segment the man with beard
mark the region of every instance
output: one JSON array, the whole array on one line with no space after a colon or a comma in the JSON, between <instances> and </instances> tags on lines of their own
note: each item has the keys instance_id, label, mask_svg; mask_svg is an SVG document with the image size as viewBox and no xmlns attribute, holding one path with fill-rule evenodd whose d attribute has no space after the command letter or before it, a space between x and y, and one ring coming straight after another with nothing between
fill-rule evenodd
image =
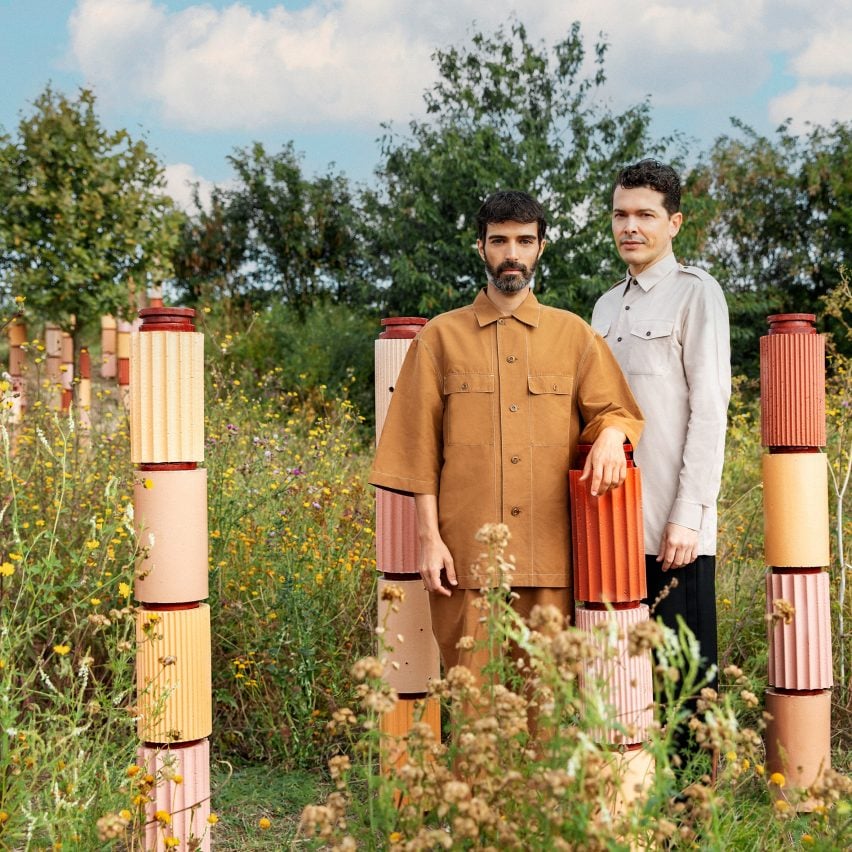
<instances>
[{"instance_id":1,"label":"man with beard","mask_svg":"<svg viewBox=\"0 0 852 852\"><path fill-rule=\"evenodd\" d=\"M623 443L638 441L643 419L622 374L605 343L577 315L540 304L529 288L545 243L546 224L542 207L525 192L499 191L488 197L477 214L477 249L485 265L486 283L471 305L438 316L425 325L411 345L397 381L370 477L372 485L415 496L420 546L420 572L430 596L432 624L446 670L465 664L478 677L489 658L478 601L483 581L474 568L483 549L474 536L485 523L505 522L511 533L508 551L517 564L510 580L515 594L513 607L526 618L536 604L556 606L566 617L573 613L568 473L579 440L592 444L582 476L595 496L619 486L627 475Z\"/></svg>"}]
</instances>

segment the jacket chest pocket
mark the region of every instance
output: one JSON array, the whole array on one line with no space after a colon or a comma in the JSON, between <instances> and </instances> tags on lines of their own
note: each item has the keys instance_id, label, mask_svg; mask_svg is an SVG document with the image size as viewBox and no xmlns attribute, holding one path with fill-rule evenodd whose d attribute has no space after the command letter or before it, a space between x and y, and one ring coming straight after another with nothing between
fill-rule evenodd
<instances>
[{"instance_id":1,"label":"jacket chest pocket","mask_svg":"<svg viewBox=\"0 0 852 852\"><path fill-rule=\"evenodd\" d=\"M630 329L631 343L627 366L627 373L638 375L664 375L669 372L675 353L675 343L673 335L674 322L670 320L654 320L650 319L636 322Z\"/></svg>"},{"instance_id":2,"label":"jacket chest pocket","mask_svg":"<svg viewBox=\"0 0 852 852\"><path fill-rule=\"evenodd\" d=\"M532 425L532 440L534 445L569 445L572 416L572 404L573 376L552 374L548 375L528 376L528 382Z\"/></svg>"},{"instance_id":3,"label":"jacket chest pocket","mask_svg":"<svg viewBox=\"0 0 852 852\"><path fill-rule=\"evenodd\" d=\"M445 439L447 444L466 445L489 445L494 443L494 403L495 377L490 374L468 373L457 373L444 376L444 392L446 399L445 428Z\"/></svg>"}]
</instances>

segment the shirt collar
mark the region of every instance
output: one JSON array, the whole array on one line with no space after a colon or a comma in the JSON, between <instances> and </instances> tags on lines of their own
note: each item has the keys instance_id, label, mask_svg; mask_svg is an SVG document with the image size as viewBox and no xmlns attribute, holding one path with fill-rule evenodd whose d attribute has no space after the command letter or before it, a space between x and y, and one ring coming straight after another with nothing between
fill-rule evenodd
<instances>
[{"instance_id":1,"label":"shirt collar","mask_svg":"<svg viewBox=\"0 0 852 852\"><path fill-rule=\"evenodd\" d=\"M486 296L486 289L482 288L477 295L473 303L473 310L480 327L488 325L506 315ZM523 302L511 312L511 316L530 327L538 327L540 321L541 307L533 292L529 291Z\"/></svg>"},{"instance_id":2,"label":"shirt collar","mask_svg":"<svg viewBox=\"0 0 852 852\"><path fill-rule=\"evenodd\" d=\"M648 292L658 283L666 277L677 268L678 264L674 253L669 253L646 270L636 276L631 276L629 272L627 274L628 280L632 277L636 279L644 292Z\"/></svg>"}]
</instances>

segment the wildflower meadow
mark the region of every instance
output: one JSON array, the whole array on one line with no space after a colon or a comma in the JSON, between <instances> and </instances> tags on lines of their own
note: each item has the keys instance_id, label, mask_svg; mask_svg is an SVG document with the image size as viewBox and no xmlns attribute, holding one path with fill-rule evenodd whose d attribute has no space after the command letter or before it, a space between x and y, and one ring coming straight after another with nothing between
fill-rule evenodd
<instances>
[{"instance_id":1,"label":"wildflower meadow","mask_svg":"<svg viewBox=\"0 0 852 852\"><path fill-rule=\"evenodd\" d=\"M479 688L459 669L431 687L443 706L444 738L417 723L403 743L382 735L377 714L397 700L382 678L383 628L377 621L373 494L365 482L374 439L363 400L369 399L370 376L344 370L334 386L240 356L263 346L251 324L226 330L207 318L205 465L209 476L210 601L213 618L213 812L207 824L215 849L478 849L791 848L840 849L852 846L852 759L848 577L851 367L837 348L831 350L828 404L833 556L831 570L835 679L831 769L813 791L807 813L777 795L787 780L765 772L762 705L767 659L758 393L754 379L738 378L731 407L722 500L717 603L720 621L720 690L705 690L691 720L680 694L699 691L690 639L651 624L628 639L637 653L655 652L656 717L649 746L657 769L643 794L626 807L616 793L626 756L598 745L595 735L613 709L578 681L579 670L599 651L544 609L524 625L505 602L511 586L512 542L500 525L482 529L483 612L502 643L523 649L526 669L502 662L489 688ZM88 426L49 407L42 343L28 340L30 403L23 421L13 425L6 406L0 424L0 611L0 849L143 850L147 797L162 780L137 764L133 577L141 547L134 534L128 419L114 385L97 379ZM677 766L669 733L677 721L689 723L707 749L690 767ZM844 282L824 304L839 340L846 332L852 297ZM165 846L173 846L168 811L154 816ZM469 706L481 707L475 720L464 717Z\"/></svg>"}]
</instances>

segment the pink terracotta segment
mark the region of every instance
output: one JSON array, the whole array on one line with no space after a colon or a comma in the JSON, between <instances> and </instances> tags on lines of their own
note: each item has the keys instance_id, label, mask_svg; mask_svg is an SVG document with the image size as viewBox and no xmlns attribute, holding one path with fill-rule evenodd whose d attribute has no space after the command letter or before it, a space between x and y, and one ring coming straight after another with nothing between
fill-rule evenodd
<instances>
[{"instance_id":1,"label":"pink terracotta segment","mask_svg":"<svg viewBox=\"0 0 852 852\"><path fill-rule=\"evenodd\" d=\"M376 442L381 434L387 412L395 385L406 354L411 343L411 338L401 338L381 338L375 341L375 402L376 424Z\"/></svg>"},{"instance_id":2,"label":"pink terracotta segment","mask_svg":"<svg viewBox=\"0 0 852 852\"><path fill-rule=\"evenodd\" d=\"M212 699L210 609L205 603L190 609L170 610L141 609L137 611L136 631L137 645L137 704L139 716L137 726L139 738L145 742L164 744L186 742L209 736L212 730Z\"/></svg>"},{"instance_id":3,"label":"pink terracotta segment","mask_svg":"<svg viewBox=\"0 0 852 852\"><path fill-rule=\"evenodd\" d=\"M577 600L599 603L617 603L641 600L647 593L645 566L642 506L641 474L638 468L629 467L624 485L600 497L591 497L587 482L580 482L581 470L570 470L569 475L571 501L574 577L574 595Z\"/></svg>"},{"instance_id":4,"label":"pink terracotta segment","mask_svg":"<svg viewBox=\"0 0 852 852\"><path fill-rule=\"evenodd\" d=\"M649 607L643 604L634 608L619 610L597 610L579 606L576 611L576 626L587 633L598 652L595 659L587 665L580 679L582 688L598 690L606 704L614 707L614 720L623 730L612 728L599 731L598 735L602 741L613 744L628 744L646 741L654 714L654 702L651 659L650 652L634 656L629 654L628 633L633 626L649 621Z\"/></svg>"},{"instance_id":5,"label":"pink terracotta segment","mask_svg":"<svg viewBox=\"0 0 852 852\"><path fill-rule=\"evenodd\" d=\"M177 603L202 600L208 597L208 547L207 472L203 468L181 471L138 471L134 483L134 521L140 554L137 562L134 593L137 600L147 603Z\"/></svg>"},{"instance_id":6,"label":"pink terracotta segment","mask_svg":"<svg viewBox=\"0 0 852 852\"><path fill-rule=\"evenodd\" d=\"M823 335L795 333L774 333L760 338L761 408L762 445L773 447L823 447L826 442L825 404L825 340Z\"/></svg>"},{"instance_id":7,"label":"pink terracotta segment","mask_svg":"<svg viewBox=\"0 0 852 852\"><path fill-rule=\"evenodd\" d=\"M784 775L786 783L782 793L811 786L831 766L830 751L831 696L829 691L813 694L782 694L770 688L765 695L765 710L772 718L765 731L767 775L778 771Z\"/></svg>"},{"instance_id":8,"label":"pink terracotta segment","mask_svg":"<svg viewBox=\"0 0 852 852\"><path fill-rule=\"evenodd\" d=\"M425 693L430 682L438 679L440 675L440 654L432 632L428 593L424 590L419 576L410 580L388 580L381 577L378 582L378 624L385 629L381 637L380 657L388 657L384 675L388 683L401 694ZM403 590L404 596L401 602L386 593L390 586Z\"/></svg>"},{"instance_id":9,"label":"pink terracotta segment","mask_svg":"<svg viewBox=\"0 0 852 852\"><path fill-rule=\"evenodd\" d=\"M376 553L377 569L382 572L395 574L406 573L418 574L419 543L414 498L381 489L376 489Z\"/></svg>"},{"instance_id":10,"label":"pink terracotta segment","mask_svg":"<svg viewBox=\"0 0 852 852\"><path fill-rule=\"evenodd\" d=\"M789 603L794 609L791 623L786 624L781 619L768 626L769 653L768 664L768 681L771 686L789 690L816 690L827 689L833 686L829 588L829 575L825 572L806 574L802 573L768 574L766 578L767 617L773 613L775 602L783 600Z\"/></svg>"},{"instance_id":11,"label":"pink terracotta segment","mask_svg":"<svg viewBox=\"0 0 852 852\"><path fill-rule=\"evenodd\" d=\"M823 567L830 564L829 543L828 474L825 454L819 453L785 453L781 454L765 454L762 459L763 472L764 538L766 564L775 567Z\"/></svg>"},{"instance_id":12,"label":"pink terracotta segment","mask_svg":"<svg viewBox=\"0 0 852 852\"><path fill-rule=\"evenodd\" d=\"M210 850L212 827L207 820L211 812L210 798L211 790L209 769L210 755L209 740L203 739L191 745L180 747L157 747L140 746L137 759L144 772L155 777L155 786L151 793L152 800L146 805L146 826L145 849L163 852L167 849L164 842L166 836L176 837L181 841L178 849ZM168 812L172 819L165 833L153 816L159 811ZM182 779L177 784L176 776Z\"/></svg>"}]
</instances>

